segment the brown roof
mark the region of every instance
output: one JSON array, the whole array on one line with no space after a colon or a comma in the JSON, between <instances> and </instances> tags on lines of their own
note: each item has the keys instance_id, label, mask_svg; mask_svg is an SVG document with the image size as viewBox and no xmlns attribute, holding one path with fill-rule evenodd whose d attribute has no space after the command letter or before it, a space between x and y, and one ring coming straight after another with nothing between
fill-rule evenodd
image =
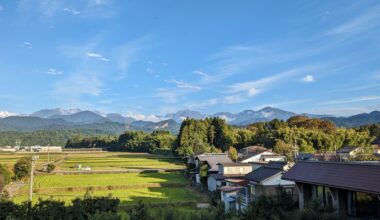
<instances>
[{"instance_id":1,"label":"brown roof","mask_svg":"<svg viewBox=\"0 0 380 220\"><path fill-rule=\"evenodd\" d=\"M309 161L299 161L287 172L283 175L283 179L299 182L332 187L356 191L380 194L380 163L355 163L331 162Z\"/></svg>"}]
</instances>

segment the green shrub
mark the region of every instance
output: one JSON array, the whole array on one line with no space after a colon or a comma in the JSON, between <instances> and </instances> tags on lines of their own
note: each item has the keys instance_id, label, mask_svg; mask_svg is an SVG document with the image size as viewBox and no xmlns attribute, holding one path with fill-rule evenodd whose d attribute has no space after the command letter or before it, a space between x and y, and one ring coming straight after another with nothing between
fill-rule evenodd
<instances>
[{"instance_id":1,"label":"green shrub","mask_svg":"<svg viewBox=\"0 0 380 220\"><path fill-rule=\"evenodd\" d=\"M55 166L53 163L49 163L48 165L47 163L46 171L49 173L51 173L53 170L54 172Z\"/></svg>"},{"instance_id":2,"label":"green shrub","mask_svg":"<svg viewBox=\"0 0 380 220\"><path fill-rule=\"evenodd\" d=\"M24 157L22 158L21 158L15 163L14 168L14 179L16 180L20 180L24 178L29 175L31 170L31 166L32 158L30 157Z\"/></svg>"}]
</instances>

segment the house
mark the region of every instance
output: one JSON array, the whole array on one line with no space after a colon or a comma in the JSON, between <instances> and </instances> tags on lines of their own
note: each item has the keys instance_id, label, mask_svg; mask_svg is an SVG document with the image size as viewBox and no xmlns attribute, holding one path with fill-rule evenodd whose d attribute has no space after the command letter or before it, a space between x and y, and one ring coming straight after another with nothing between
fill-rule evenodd
<instances>
[{"instance_id":1,"label":"house","mask_svg":"<svg viewBox=\"0 0 380 220\"><path fill-rule=\"evenodd\" d=\"M350 146L347 146L343 147L336 152L339 158L346 160L350 158L354 157L363 149L360 147Z\"/></svg>"},{"instance_id":2,"label":"house","mask_svg":"<svg viewBox=\"0 0 380 220\"><path fill-rule=\"evenodd\" d=\"M315 159L313 154L311 153L298 153L296 157L296 161L312 160Z\"/></svg>"},{"instance_id":3,"label":"house","mask_svg":"<svg viewBox=\"0 0 380 220\"><path fill-rule=\"evenodd\" d=\"M374 140L371 144L373 148L373 151L375 155L380 156L380 137L378 137L378 138Z\"/></svg>"},{"instance_id":4,"label":"house","mask_svg":"<svg viewBox=\"0 0 380 220\"><path fill-rule=\"evenodd\" d=\"M257 197L262 195L269 196L277 194L278 187L280 186L294 195L296 195L295 188L295 183L291 181L282 180L281 178L286 169L290 169L290 164L283 162L269 162L269 163L258 168L247 174L242 178L229 179L225 179L226 186L220 188L221 192L221 197L227 212L234 204L236 211L242 211L246 209L250 201L254 200Z\"/></svg>"},{"instance_id":5,"label":"house","mask_svg":"<svg viewBox=\"0 0 380 220\"><path fill-rule=\"evenodd\" d=\"M379 137L375 139L371 144L373 147L380 147L380 137Z\"/></svg>"},{"instance_id":6,"label":"house","mask_svg":"<svg viewBox=\"0 0 380 220\"><path fill-rule=\"evenodd\" d=\"M220 153L205 153L197 155L194 158L194 167L192 173L194 176L196 184L197 184L201 183L202 171L203 171L207 172L207 176L210 174L214 174L218 173L219 169L218 164L227 163L232 163L233 161L229 158L228 154ZM207 167L203 168L203 166L204 165ZM201 170L204 169L206 170Z\"/></svg>"},{"instance_id":7,"label":"house","mask_svg":"<svg viewBox=\"0 0 380 220\"><path fill-rule=\"evenodd\" d=\"M339 215L339 219L361 218L370 219L380 219L380 163L338 162L304 161L299 161L281 178L284 180L296 182L297 189L299 196L299 208L302 209L313 199L319 200L322 206L333 209Z\"/></svg>"},{"instance_id":8,"label":"house","mask_svg":"<svg viewBox=\"0 0 380 220\"><path fill-rule=\"evenodd\" d=\"M238 158L239 162L243 163L247 163L261 161L285 161L287 157L279 155L278 155L274 153L271 149L269 149L259 146L251 146L240 149L238 153Z\"/></svg>"},{"instance_id":9,"label":"house","mask_svg":"<svg viewBox=\"0 0 380 220\"><path fill-rule=\"evenodd\" d=\"M246 163L222 163L217 165L219 165L218 173L216 174L212 174L208 175L207 180L207 182L208 190L212 192L217 190L219 188L226 185L226 179L232 179L243 178L245 174L251 172L254 167L252 164Z\"/></svg>"},{"instance_id":10,"label":"house","mask_svg":"<svg viewBox=\"0 0 380 220\"><path fill-rule=\"evenodd\" d=\"M277 163L275 164L272 163L253 171L245 176L244 179L248 182L246 186L241 190L237 193L237 197L236 210L241 211L245 210L250 202L259 196L272 196L277 194L279 186L288 192L295 198L297 194L295 188L295 183L292 181L283 180L282 177L285 171L284 169L289 165Z\"/></svg>"}]
</instances>

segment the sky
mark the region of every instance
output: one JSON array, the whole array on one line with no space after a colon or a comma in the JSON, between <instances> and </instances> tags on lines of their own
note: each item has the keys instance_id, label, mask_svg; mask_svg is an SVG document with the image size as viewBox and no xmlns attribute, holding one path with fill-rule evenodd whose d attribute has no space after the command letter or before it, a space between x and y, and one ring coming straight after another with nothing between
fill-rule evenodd
<instances>
[{"instance_id":1,"label":"sky","mask_svg":"<svg viewBox=\"0 0 380 220\"><path fill-rule=\"evenodd\" d=\"M376 0L342 1L300 1L205 0L156 0L152 1L140 0L50 0L0 0L0 111L24 114L47 108L76 108L121 113L127 115L139 114L144 115L171 113L183 109L194 110L209 114L217 112L238 112L248 109L256 110L269 106L300 113L312 113L345 116L380 109L380 2Z\"/></svg>"}]
</instances>

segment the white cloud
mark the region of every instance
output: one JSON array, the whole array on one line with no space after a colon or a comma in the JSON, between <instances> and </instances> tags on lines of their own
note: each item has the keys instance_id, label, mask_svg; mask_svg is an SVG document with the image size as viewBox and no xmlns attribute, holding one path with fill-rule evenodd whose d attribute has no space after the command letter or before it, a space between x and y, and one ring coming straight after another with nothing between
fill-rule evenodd
<instances>
[{"instance_id":1,"label":"white cloud","mask_svg":"<svg viewBox=\"0 0 380 220\"><path fill-rule=\"evenodd\" d=\"M380 96L375 96L376 95L372 96L365 96L355 97L348 99L328 100L330 101L321 102L322 105L328 105L345 104L352 103L365 102L377 100L380 100Z\"/></svg>"},{"instance_id":2,"label":"white cloud","mask_svg":"<svg viewBox=\"0 0 380 220\"><path fill-rule=\"evenodd\" d=\"M154 74L155 73L154 69L153 69L149 67L147 69L146 67L146 72L149 74Z\"/></svg>"},{"instance_id":3,"label":"white cloud","mask_svg":"<svg viewBox=\"0 0 380 220\"><path fill-rule=\"evenodd\" d=\"M93 104L89 100L89 96L96 97L100 96L102 92L104 84L98 78L95 74L77 73L60 80L53 84L53 88L52 95L54 99L61 103L61 105L68 107L79 108L99 108Z\"/></svg>"},{"instance_id":4,"label":"white cloud","mask_svg":"<svg viewBox=\"0 0 380 220\"><path fill-rule=\"evenodd\" d=\"M108 4L109 2L109 0L89 0L88 3L89 1L89 5L99 6Z\"/></svg>"},{"instance_id":5,"label":"white cloud","mask_svg":"<svg viewBox=\"0 0 380 220\"><path fill-rule=\"evenodd\" d=\"M81 13L81 12L75 9L71 8L64 8L63 11L70 13L74 15L77 15Z\"/></svg>"},{"instance_id":6,"label":"white cloud","mask_svg":"<svg viewBox=\"0 0 380 220\"><path fill-rule=\"evenodd\" d=\"M119 80L125 78L131 65L135 62L140 52L146 48L150 46L148 42L150 38L151 37L147 35L142 37L141 37L132 41L128 42L121 46L113 50L113 54L115 54L116 67L118 68L118 73L119 71L118 77L117 75L116 80Z\"/></svg>"},{"instance_id":7,"label":"white cloud","mask_svg":"<svg viewBox=\"0 0 380 220\"><path fill-rule=\"evenodd\" d=\"M230 104L234 104L244 102L248 99L247 98L241 94L236 94L238 95L234 95L226 96L224 99L224 103Z\"/></svg>"},{"instance_id":8,"label":"white cloud","mask_svg":"<svg viewBox=\"0 0 380 220\"><path fill-rule=\"evenodd\" d=\"M0 118L5 118L6 117L18 115L16 113L5 111L0 111Z\"/></svg>"},{"instance_id":9,"label":"white cloud","mask_svg":"<svg viewBox=\"0 0 380 220\"><path fill-rule=\"evenodd\" d=\"M99 60L107 62L111 60L110 59L103 56L102 54L90 52L87 52L87 56L93 58L95 58Z\"/></svg>"},{"instance_id":10,"label":"white cloud","mask_svg":"<svg viewBox=\"0 0 380 220\"><path fill-rule=\"evenodd\" d=\"M204 101L197 102L185 104L185 108L190 109L202 109L215 105L219 103L219 100L216 98L210 98L212 99L208 99Z\"/></svg>"},{"instance_id":11,"label":"white cloud","mask_svg":"<svg viewBox=\"0 0 380 220\"><path fill-rule=\"evenodd\" d=\"M155 115L146 115L138 113L130 112L128 112L122 115L125 117L129 117L132 118L136 120L147 121L158 122L162 120L162 118Z\"/></svg>"},{"instance_id":12,"label":"white cloud","mask_svg":"<svg viewBox=\"0 0 380 220\"><path fill-rule=\"evenodd\" d=\"M46 72L46 74L51 75L62 75L63 73L63 71L59 71L53 68L49 68Z\"/></svg>"},{"instance_id":13,"label":"white cloud","mask_svg":"<svg viewBox=\"0 0 380 220\"><path fill-rule=\"evenodd\" d=\"M325 35L329 35L350 34L356 34L362 32L367 31L370 29L374 28L379 25L380 11L380 6L376 6L354 18L343 23L333 28L325 33Z\"/></svg>"},{"instance_id":14,"label":"white cloud","mask_svg":"<svg viewBox=\"0 0 380 220\"><path fill-rule=\"evenodd\" d=\"M284 81L284 79L291 77L298 74L301 71L298 69L295 69L287 71L281 73L266 77L256 80L240 83L232 84L234 85L229 86L229 90L228 93L235 93L244 92L248 97L254 96L267 89L268 87L273 86L277 83L281 81Z\"/></svg>"},{"instance_id":15,"label":"white cloud","mask_svg":"<svg viewBox=\"0 0 380 220\"><path fill-rule=\"evenodd\" d=\"M311 82L315 82L315 80L313 76L314 75L308 75L304 76L302 79L301 77L301 81L311 83Z\"/></svg>"},{"instance_id":16,"label":"white cloud","mask_svg":"<svg viewBox=\"0 0 380 220\"><path fill-rule=\"evenodd\" d=\"M201 87L188 83L184 81L172 80L165 80L165 82L169 83L173 83L175 84L177 88L193 91L197 91L201 90Z\"/></svg>"},{"instance_id":17,"label":"white cloud","mask_svg":"<svg viewBox=\"0 0 380 220\"><path fill-rule=\"evenodd\" d=\"M173 89L161 88L157 88L156 91L155 97L161 98L166 103L176 103L180 97L184 95L182 91L177 91Z\"/></svg>"},{"instance_id":18,"label":"white cloud","mask_svg":"<svg viewBox=\"0 0 380 220\"><path fill-rule=\"evenodd\" d=\"M0 5L0 11L3 11L4 9L4 7Z\"/></svg>"},{"instance_id":19,"label":"white cloud","mask_svg":"<svg viewBox=\"0 0 380 220\"><path fill-rule=\"evenodd\" d=\"M32 49L33 47L32 43L27 41L24 41L22 46L28 49Z\"/></svg>"}]
</instances>

